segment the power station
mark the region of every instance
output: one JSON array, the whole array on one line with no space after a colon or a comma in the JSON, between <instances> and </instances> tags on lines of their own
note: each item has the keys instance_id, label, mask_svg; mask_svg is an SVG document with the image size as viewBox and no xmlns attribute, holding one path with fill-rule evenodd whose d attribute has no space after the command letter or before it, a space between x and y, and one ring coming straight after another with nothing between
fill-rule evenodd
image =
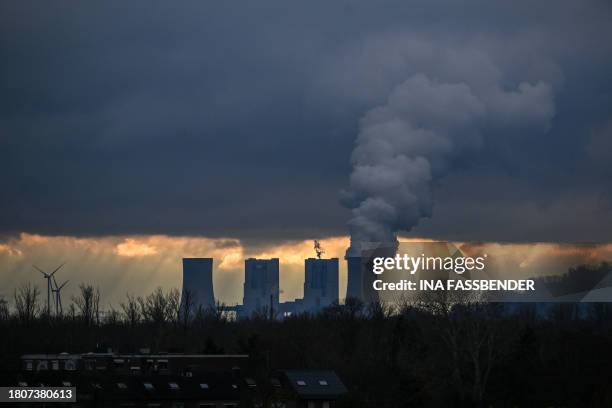
<instances>
[{"instance_id":1,"label":"power station","mask_svg":"<svg viewBox=\"0 0 612 408\"><path fill-rule=\"evenodd\" d=\"M309 258L305 260L305 278L304 287L303 310L309 312L316 312L325 307L338 302L339 298L339 269L338 258L327 259L313 258Z\"/></svg>"},{"instance_id":2,"label":"power station","mask_svg":"<svg viewBox=\"0 0 612 408\"><path fill-rule=\"evenodd\" d=\"M279 309L279 262L278 258L268 259L260 259L250 258L245 261L245 275L243 303L241 313L248 316L254 313L273 313Z\"/></svg>"},{"instance_id":3,"label":"power station","mask_svg":"<svg viewBox=\"0 0 612 408\"><path fill-rule=\"evenodd\" d=\"M186 296L190 296L190 303L196 308L203 308L214 307L215 303L212 277L213 267L213 258L183 258L183 280L182 295L183 303Z\"/></svg>"},{"instance_id":4,"label":"power station","mask_svg":"<svg viewBox=\"0 0 612 408\"><path fill-rule=\"evenodd\" d=\"M317 313L325 307L339 303L339 258L321 258L322 250L315 245L318 258L309 258L304 261L304 297L293 301L279 302L280 287L279 282L280 270L278 258L266 259L249 258L245 260L245 271L243 289L243 304L229 307L229 309L235 311L238 317L247 317L257 314L262 316L279 317L297 313ZM183 299L187 291L195 296L195 306L205 308L215 306L213 283L213 258L183 258ZM348 266L348 274L347 297L355 297L366 301L368 297L364 292L361 272L362 268L360 258L347 258Z\"/></svg>"}]
</instances>

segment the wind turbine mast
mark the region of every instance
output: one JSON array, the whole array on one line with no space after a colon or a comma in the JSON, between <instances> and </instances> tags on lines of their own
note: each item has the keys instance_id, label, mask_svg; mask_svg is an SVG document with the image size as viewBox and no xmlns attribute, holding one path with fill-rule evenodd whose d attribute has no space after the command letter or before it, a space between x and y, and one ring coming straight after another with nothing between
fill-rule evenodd
<instances>
[{"instance_id":1,"label":"wind turbine mast","mask_svg":"<svg viewBox=\"0 0 612 408\"><path fill-rule=\"evenodd\" d=\"M53 271L54 272L48 273L44 271L35 265L33 267L40 272L47 281L47 314L49 318L51 315L51 295L54 290L51 280L56 272L63 267L65 263L64 262ZM57 309L56 312L57 314Z\"/></svg>"},{"instance_id":2,"label":"wind turbine mast","mask_svg":"<svg viewBox=\"0 0 612 408\"><path fill-rule=\"evenodd\" d=\"M68 280L59 285L59 287L56 280L54 276L53 278L53 282L55 286L54 293L55 291L55 312L56 316L60 316L63 315L63 309L61 299L61 289L69 282Z\"/></svg>"}]
</instances>

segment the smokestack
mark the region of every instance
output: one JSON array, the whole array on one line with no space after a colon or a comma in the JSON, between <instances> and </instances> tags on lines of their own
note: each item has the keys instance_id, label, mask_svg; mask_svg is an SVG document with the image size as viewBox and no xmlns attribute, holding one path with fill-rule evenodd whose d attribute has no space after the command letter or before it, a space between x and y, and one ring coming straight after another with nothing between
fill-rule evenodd
<instances>
[{"instance_id":1,"label":"smokestack","mask_svg":"<svg viewBox=\"0 0 612 408\"><path fill-rule=\"evenodd\" d=\"M182 299L185 299L185 293L188 289L193 297L194 304L193 307L196 308L199 306L206 308L215 306L213 283L212 275L213 267L213 258L183 258L183 278Z\"/></svg>"}]
</instances>

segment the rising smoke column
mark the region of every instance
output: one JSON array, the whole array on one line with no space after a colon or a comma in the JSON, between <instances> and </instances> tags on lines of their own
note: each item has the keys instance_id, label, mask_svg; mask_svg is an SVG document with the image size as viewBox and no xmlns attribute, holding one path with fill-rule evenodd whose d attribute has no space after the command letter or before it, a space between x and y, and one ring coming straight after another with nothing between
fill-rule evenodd
<instances>
[{"instance_id":1,"label":"rising smoke column","mask_svg":"<svg viewBox=\"0 0 612 408\"><path fill-rule=\"evenodd\" d=\"M515 90L506 91L497 83L471 85L463 81L442 82L417 72L392 90L385 104L368 111L360 120L360 129L351 158L353 169L350 178L350 189L342 192L343 203L353 210L349 224L351 243L347 255L358 256L364 243L371 242L397 243L397 231L409 231L424 217L431 217L433 205L432 187L435 182L453 170L453 159L464 153L479 151L485 138L504 133L499 129L511 125L520 129L529 128L546 129L554 113L552 90L546 82L520 83Z\"/></svg>"}]
</instances>

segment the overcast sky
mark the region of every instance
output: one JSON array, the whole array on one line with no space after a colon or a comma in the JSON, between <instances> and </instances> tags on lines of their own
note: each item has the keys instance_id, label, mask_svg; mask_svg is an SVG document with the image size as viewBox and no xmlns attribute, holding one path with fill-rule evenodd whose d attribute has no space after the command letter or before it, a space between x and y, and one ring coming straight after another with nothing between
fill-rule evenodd
<instances>
[{"instance_id":1,"label":"overcast sky","mask_svg":"<svg viewBox=\"0 0 612 408\"><path fill-rule=\"evenodd\" d=\"M74 291L81 281L100 285L106 301L118 302L127 291L142 293L158 286L179 287L181 256L214 256L216 295L223 301L240 302L244 256L281 257L283 299L301 296L304 257L312 255L310 239L323 237L329 256L343 256L352 212L342 205L375 191L396 204L400 212L412 208L405 197L379 191L388 180L391 187L407 184L403 176L380 178L355 170L352 165L378 165L383 150L394 159L405 152L426 156L433 171L415 184L425 211L397 218L399 225L419 224L401 235L465 241L609 242L612 234L612 4L608 1L392 1L263 1L251 2L189 1L178 3L155 1L56 2L0 1L0 261L1 295L8 296L18 283L39 278L31 264L48 269L68 260L59 277L73 280L67 291ZM536 248L509 246L516 260ZM402 129L418 130L405 138Z\"/></svg>"},{"instance_id":2,"label":"overcast sky","mask_svg":"<svg viewBox=\"0 0 612 408\"><path fill-rule=\"evenodd\" d=\"M165 234L236 238L257 241L278 241L345 234L349 211L340 205L338 192L348 185L351 155L363 116L370 110L387 103L390 93L408 78L420 73L435 81L464 83L474 88L487 81L510 93L521 84L544 84L550 92L546 101L529 106L510 106L515 110L537 110L543 102L552 109L541 127L534 130L509 116L498 127L487 128L483 148L454 156L446 175L435 183L433 215L413 231L416 235L469 240L607 241L612 233L612 41L612 5L606 1L521 1L493 3L489 1L205 2L111 2L93 3L17 1L0 3L0 232L5 235L23 232L51 235Z\"/></svg>"}]
</instances>

